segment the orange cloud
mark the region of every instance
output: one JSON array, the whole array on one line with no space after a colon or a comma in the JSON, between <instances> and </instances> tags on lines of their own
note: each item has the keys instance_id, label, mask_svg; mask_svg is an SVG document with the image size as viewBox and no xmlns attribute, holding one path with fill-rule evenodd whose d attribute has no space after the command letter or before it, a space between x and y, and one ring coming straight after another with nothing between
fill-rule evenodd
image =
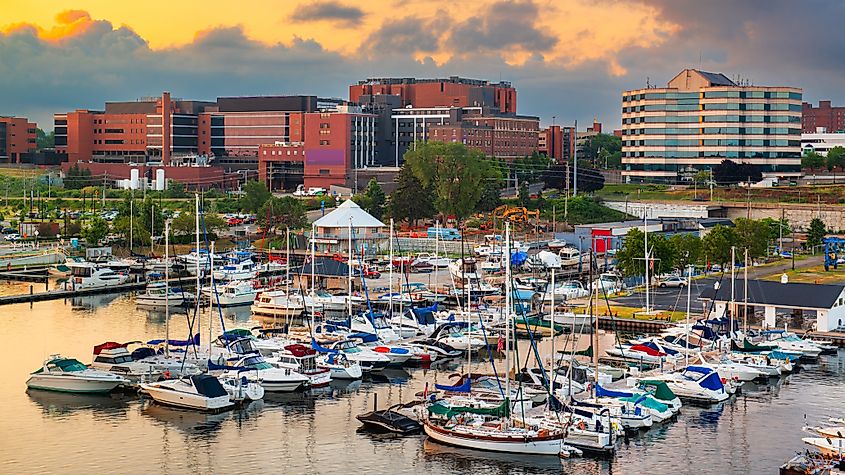
<instances>
[{"instance_id":1,"label":"orange cloud","mask_svg":"<svg viewBox=\"0 0 845 475\"><path fill-rule=\"evenodd\" d=\"M104 24L109 24L110 29L110 23L103 20L93 20L91 16L87 11L79 10L66 10L57 14L55 18L56 24L50 28L46 29L34 24L24 22L13 24L1 30L2 32L7 34L31 31L35 33L38 38L53 43L58 43L70 38L82 35L86 33L99 23Z\"/></svg>"}]
</instances>

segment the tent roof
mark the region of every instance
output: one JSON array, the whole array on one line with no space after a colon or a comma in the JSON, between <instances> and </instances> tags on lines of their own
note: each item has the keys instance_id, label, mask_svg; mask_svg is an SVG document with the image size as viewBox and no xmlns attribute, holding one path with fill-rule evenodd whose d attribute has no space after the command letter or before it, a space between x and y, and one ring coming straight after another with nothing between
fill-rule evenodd
<instances>
[{"instance_id":1,"label":"tent roof","mask_svg":"<svg viewBox=\"0 0 845 475\"><path fill-rule=\"evenodd\" d=\"M345 228L350 225L350 216L352 220L351 224L355 228L368 227L366 228L382 227L386 225L365 211L357 204L351 200L347 200L334 210L317 220L314 224L318 227L341 228Z\"/></svg>"}]
</instances>

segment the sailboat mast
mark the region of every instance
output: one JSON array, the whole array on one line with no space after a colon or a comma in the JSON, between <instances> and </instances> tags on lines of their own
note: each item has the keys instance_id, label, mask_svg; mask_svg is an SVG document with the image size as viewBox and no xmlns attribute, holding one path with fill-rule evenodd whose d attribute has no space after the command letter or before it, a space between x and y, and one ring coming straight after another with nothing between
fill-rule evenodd
<instances>
[{"instance_id":1,"label":"sailboat mast","mask_svg":"<svg viewBox=\"0 0 845 475\"><path fill-rule=\"evenodd\" d=\"M747 321L748 299L748 267L749 263L748 258L748 248L745 248L744 259L744 290L743 297L744 295L743 314L743 332L747 334Z\"/></svg>"},{"instance_id":2,"label":"sailboat mast","mask_svg":"<svg viewBox=\"0 0 845 475\"><path fill-rule=\"evenodd\" d=\"M552 266L551 273L551 304L550 317L551 339L551 369L553 376L556 372L555 353L555 342L556 338L555 325L555 272L556 268Z\"/></svg>"},{"instance_id":3,"label":"sailboat mast","mask_svg":"<svg viewBox=\"0 0 845 475\"><path fill-rule=\"evenodd\" d=\"M130 245L129 243L130 257L131 257L133 247L133 243L134 219L133 221L134 215L134 193L130 201Z\"/></svg>"},{"instance_id":4,"label":"sailboat mast","mask_svg":"<svg viewBox=\"0 0 845 475\"><path fill-rule=\"evenodd\" d=\"M348 229L348 262L347 260L348 268L348 283L347 306L348 314L351 318L352 312L352 285L353 278L352 265L353 261L352 252L352 217L351 214L349 218Z\"/></svg>"},{"instance_id":5,"label":"sailboat mast","mask_svg":"<svg viewBox=\"0 0 845 475\"><path fill-rule=\"evenodd\" d=\"M729 324L729 337L732 338L734 327L735 300L735 246L731 246L731 299L729 309L730 309Z\"/></svg>"},{"instance_id":6,"label":"sailboat mast","mask_svg":"<svg viewBox=\"0 0 845 475\"><path fill-rule=\"evenodd\" d=\"M692 265L688 265L687 295L686 318L686 335L685 342L686 340L685 366L689 366L689 358L690 344L689 340L690 328L690 317L691 295L691 289Z\"/></svg>"},{"instance_id":7,"label":"sailboat mast","mask_svg":"<svg viewBox=\"0 0 845 475\"><path fill-rule=\"evenodd\" d=\"M315 273L315 251L316 227L312 222L311 239L311 293L313 293L316 286ZM303 297L303 304L305 303L304 296Z\"/></svg>"},{"instance_id":8,"label":"sailboat mast","mask_svg":"<svg viewBox=\"0 0 845 475\"><path fill-rule=\"evenodd\" d=\"M154 238L155 234L154 229L155 229L154 216L155 216L154 212L155 204L153 203L151 207L151 233L150 256L154 255Z\"/></svg>"},{"instance_id":9,"label":"sailboat mast","mask_svg":"<svg viewBox=\"0 0 845 475\"><path fill-rule=\"evenodd\" d=\"M646 303L645 308L646 314L650 314L650 298L649 291L650 287L649 270L649 264L648 235L647 215L644 211L644 247L645 269L645 295ZM591 265L592 263L592 252L591 254Z\"/></svg>"},{"instance_id":10,"label":"sailboat mast","mask_svg":"<svg viewBox=\"0 0 845 475\"><path fill-rule=\"evenodd\" d=\"M286 316L285 320L286 326L289 322L290 316L290 245L290 228L286 226L286 251L285 272L286 276L285 281L285 306L286 310L285 315Z\"/></svg>"},{"instance_id":11,"label":"sailboat mast","mask_svg":"<svg viewBox=\"0 0 845 475\"><path fill-rule=\"evenodd\" d=\"M391 218L389 228L389 292L388 290L389 312L392 316L393 308L393 279L394 257L394 244L393 240L394 226L394 220L395 219Z\"/></svg>"},{"instance_id":12,"label":"sailboat mast","mask_svg":"<svg viewBox=\"0 0 845 475\"><path fill-rule=\"evenodd\" d=\"M506 385L505 400L510 397L510 382L511 360L510 350L511 324L511 277L510 252L510 233L509 222L505 222L505 229L506 262L505 301L505 312L506 334L505 343L506 365L505 378L506 376Z\"/></svg>"},{"instance_id":13,"label":"sailboat mast","mask_svg":"<svg viewBox=\"0 0 845 475\"><path fill-rule=\"evenodd\" d=\"M195 192L195 226L196 248L196 278L197 308L196 315L198 320L197 323L197 329L201 328L199 325L201 320L200 303L199 295L201 291L201 277L200 260L201 256L200 251L200 240L199 236L200 218L200 209L199 194Z\"/></svg>"},{"instance_id":14,"label":"sailboat mast","mask_svg":"<svg viewBox=\"0 0 845 475\"><path fill-rule=\"evenodd\" d=\"M591 302L590 306L595 322L595 327L594 331L595 335L595 343L593 349L593 357L595 368L595 378L596 386L598 385L599 369L599 318L596 309L597 308L599 299L598 295L598 286L597 285L596 298L596 303L593 307L592 301L593 295L590 296ZM590 257L590 272L592 273L594 262L594 258L595 258L592 244L589 249ZM596 396L595 392L596 388L594 386L594 397ZM601 279L599 276L599 282Z\"/></svg>"},{"instance_id":15,"label":"sailboat mast","mask_svg":"<svg viewBox=\"0 0 845 475\"><path fill-rule=\"evenodd\" d=\"M164 264L165 288L165 356L169 358L169 338L170 334L169 329L170 309L169 304L169 266L170 268L169 260L169 222L165 220L165 260Z\"/></svg>"},{"instance_id":16,"label":"sailboat mast","mask_svg":"<svg viewBox=\"0 0 845 475\"><path fill-rule=\"evenodd\" d=\"M435 236L434 257L434 261L435 265L434 270L434 287L436 291L438 283L438 272L439 264L438 266L439 236L439 221L435 221Z\"/></svg>"},{"instance_id":17,"label":"sailboat mast","mask_svg":"<svg viewBox=\"0 0 845 475\"><path fill-rule=\"evenodd\" d=\"M209 359L211 356L212 345L213 325L214 297L216 293L214 285L213 265L214 241L211 240L209 252L209 263L210 283L209 306L209 320L208 351ZM196 295L199 301L199 289Z\"/></svg>"}]
</instances>

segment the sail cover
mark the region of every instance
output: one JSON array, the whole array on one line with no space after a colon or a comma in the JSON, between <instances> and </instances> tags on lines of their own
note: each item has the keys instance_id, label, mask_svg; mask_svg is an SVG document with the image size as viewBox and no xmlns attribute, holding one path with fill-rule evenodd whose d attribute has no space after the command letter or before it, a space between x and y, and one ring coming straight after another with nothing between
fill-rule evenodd
<instances>
[{"instance_id":1,"label":"sail cover","mask_svg":"<svg viewBox=\"0 0 845 475\"><path fill-rule=\"evenodd\" d=\"M597 384L596 387L596 397L606 397L617 398L632 397L634 393L619 391L615 391L608 389L603 388L602 386Z\"/></svg>"},{"instance_id":2,"label":"sail cover","mask_svg":"<svg viewBox=\"0 0 845 475\"><path fill-rule=\"evenodd\" d=\"M430 414L441 415L450 418L463 413L495 416L496 417L509 417L509 399L506 398L503 403L496 407L484 408L457 406L449 406L440 402L429 405L427 409Z\"/></svg>"},{"instance_id":3,"label":"sail cover","mask_svg":"<svg viewBox=\"0 0 845 475\"><path fill-rule=\"evenodd\" d=\"M435 384L436 389L451 392L468 393L470 392L471 384L471 378L465 378L463 384L454 386L446 385Z\"/></svg>"},{"instance_id":4,"label":"sail cover","mask_svg":"<svg viewBox=\"0 0 845 475\"><path fill-rule=\"evenodd\" d=\"M170 346L185 347L183 346L198 345L200 342L200 335L198 332L192 339L188 340L169 340L168 343ZM163 339L159 339L155 340L151 340L146 343L149 345L158 345L163 343L166 341Z\"/></svg>"}]
</instances>

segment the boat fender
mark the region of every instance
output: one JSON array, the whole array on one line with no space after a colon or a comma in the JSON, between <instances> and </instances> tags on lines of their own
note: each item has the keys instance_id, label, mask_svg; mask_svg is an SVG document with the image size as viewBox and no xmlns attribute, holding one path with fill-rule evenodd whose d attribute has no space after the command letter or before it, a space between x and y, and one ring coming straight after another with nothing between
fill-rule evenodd
<instances>
[{"instance_id":1,"label":"boat fender","mask_svg":"<svg viewBox=\"0 0 845 475\"><path fill-rule=\"evenodd\" d=\"M549 434L549 430L547 429L540 429L538 432L538 436L541 437L547 437Z\"/></svg>"},{"instance_id":2,"label":"boat fender","mask_svg":"<svg viewBox=\"0 0 845 475\"><path fill-rule=\"evenodd\" d=\"M164 378L165 379L171 379L171 372L169 371L164 371L162 374L162 375Z\"/></svg>"},{"instance_id":3,"label":"boat fender","mask_svg":"<svg viewBox=\"0 0 845 475\"><path fill-rule=\"evenodd\" d=\"M579 421L578 426L577 424L578 429L583 430L581 431L586 430L587 427L585 422L583 420Z\"/></svg>"}]
</instances>

